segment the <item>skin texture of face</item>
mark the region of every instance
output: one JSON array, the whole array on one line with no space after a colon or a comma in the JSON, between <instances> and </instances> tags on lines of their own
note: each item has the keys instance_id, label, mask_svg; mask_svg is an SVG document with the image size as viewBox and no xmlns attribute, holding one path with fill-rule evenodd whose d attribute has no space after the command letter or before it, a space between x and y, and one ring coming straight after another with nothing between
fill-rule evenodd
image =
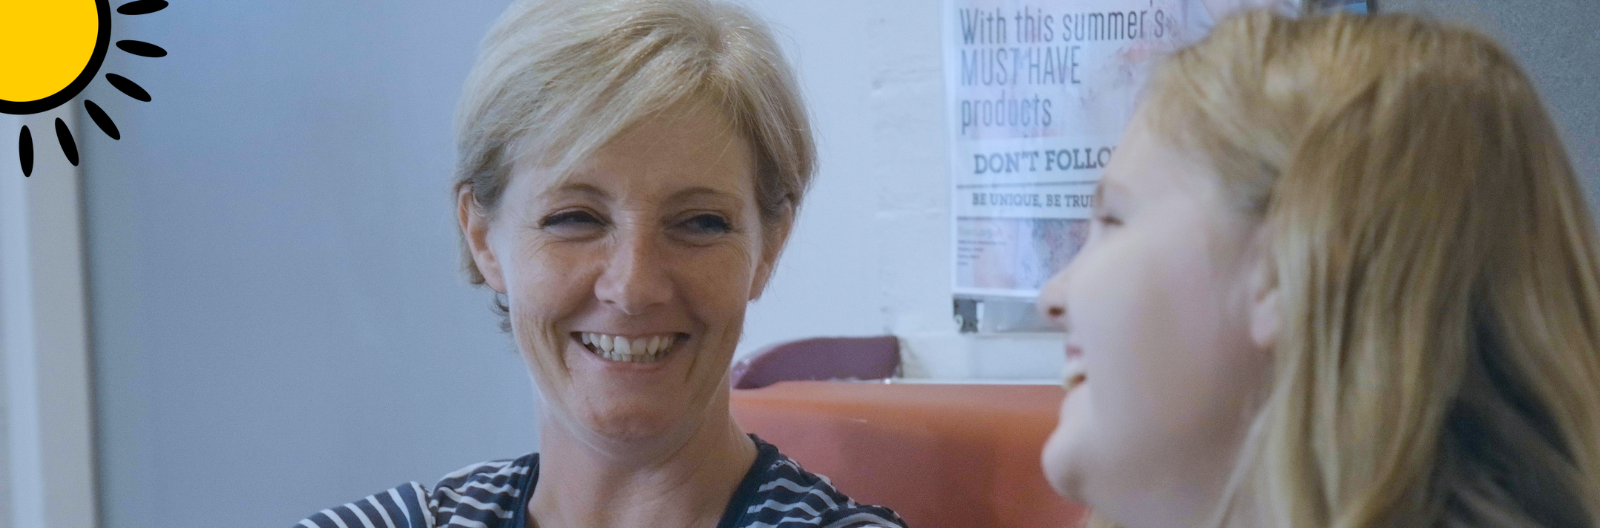
<instances>
[{"instance_id":1,"label":"skin texture of face","mask_svg":"<svg viewBox=\"0 0 1600 528\"><path fill-rule=\"evenodd\" d=\"M1039 310L1067 333L1068 375L1083 373L1082 383L1070 384L1057 427L1043 450L1043 469L1057 492L1085 503L1125 526L1200 526L1216 507L1268 371L1272 327L1256 333L1253 318L1270 314L1276 291L1264 287L1259 222L1234 209L1226 200L1217 174L1203 158L1172 146L1136 119L1104 173L1089 240L1067 269L1053 277L1040 293Z\"/></svg>"},{"instance_id":2,"label":"skin texture of face","mask_svg":"<svg viewBox=\"0 0 1600 528\"><path fill-rule=\"evenodd\" d=\"M706 104L686 103L651 117L606 145L570 175L562 179L536 165L530 155L516 164L498 208L486 218L468 211L471 197L462 194L462 219L476 263L491 288L508 296L513 335L541 392L546 423L571 442L646 457L674 451L707 428L728 428L726 374L742 328L745 306L760 293L782 240L768 245L755 198L753 153L719 112ZM662 360L645 364L604 359L580 339L584 332L623 336L673 335L675 341Z\"/></svg>"}]
</instances>

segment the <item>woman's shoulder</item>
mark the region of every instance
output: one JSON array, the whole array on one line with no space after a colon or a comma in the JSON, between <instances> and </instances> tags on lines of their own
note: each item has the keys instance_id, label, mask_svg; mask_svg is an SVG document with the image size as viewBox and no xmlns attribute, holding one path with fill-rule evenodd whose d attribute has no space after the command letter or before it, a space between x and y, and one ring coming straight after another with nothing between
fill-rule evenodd
<instances>
[{"instance_id":1,"label":"woman's shoulder","mask_svg":"<svg viewBox=\"0 0 1600 528\"><path fill-rule=\"evenodd\" d=\"M454 525L498 527L511 520L523 500L528 480L536 476L538 468L538 454L534 453L512 460L498 460L471 465L446 475L437 483L429 497L428 508L435 514L440 528Z\"/></svg>"},{"instance_id":2,"label":"woman's shoulder","mask_svg":"<svg viewBox=\"0 0 1600 528\"><path fill-rule=\"evenodd\" d=\"M507 525L520 502L526 480L537 471L538 454L530 454L514 460L500 460L476 463L447 474L429 490L418 482L407 483L341 506L323 510L301 521L296 528L344 528L372 526L378 528L444 528L458 526L497 528Z\"/></svg>"},{"instance_id":3,"label":"woman's shoulder","mask_svg":"<svg viewBox=\"0 0 1600 528\"><path fill-rule=\"evenodd\" d=\"M346 504L322 510L304 519L294 526L298 528L341 528L374 526L380 528L435 528L433 517L426 507L426 491L419 483L410 482Z\"/></svg>"},{"instance_id":4,"label":"woman's shoulder","mask_svg":"<svg viewBox=\"0 0 1600 528\"><path fill-rule=\"evenodd\" d=\"M733 528L744 528L748 526L778 526L787 523L799 523L827 528L867 528L872 527L895 528L906 527L905 523L895 512L885 507L858 503L835 488L826 477L809 472L796 462L779 452L776 447L757 439L760 454L757 462L763 464L740 488L735 503L743 511Z\"/></svg>"}]
</instances>

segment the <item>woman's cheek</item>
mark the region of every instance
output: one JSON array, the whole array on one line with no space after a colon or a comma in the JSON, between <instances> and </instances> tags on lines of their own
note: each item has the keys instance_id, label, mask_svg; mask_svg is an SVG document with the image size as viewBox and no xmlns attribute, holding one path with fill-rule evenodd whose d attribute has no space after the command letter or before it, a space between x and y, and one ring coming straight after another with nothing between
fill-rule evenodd
<instances>
[{"instance_id":1,"label":"woman's cheek","mask_svg":"<svg viewBox=\"0 0 1600 528\"><path fill-rule=\"evenodd\" d=\"M748 303L756 259L754 245L744 242L731 240L720 244L696 249L683 267L690 272L692 286L698 301L715 306L718 310L741 309Z\"/></svg>"}]
</instances>

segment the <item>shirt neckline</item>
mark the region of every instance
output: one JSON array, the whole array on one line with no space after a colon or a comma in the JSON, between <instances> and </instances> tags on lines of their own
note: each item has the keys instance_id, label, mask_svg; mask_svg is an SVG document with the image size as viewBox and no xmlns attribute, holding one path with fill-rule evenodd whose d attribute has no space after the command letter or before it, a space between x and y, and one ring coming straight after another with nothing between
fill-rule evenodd
<instances>
[{"instance_id":1,"label":"shirt neckline","mask_svg":"<svg viewBox=\"0 0 1600 528\"><path fill-rule=\"evenodd\" d=\"M774 464L779 454L775 446L765 442L754 434L747 434L755 444L758 451L756 458L736 489L716 528L737 528L737 524L745 512L745 506L751 502L758 493L765 470ZM540 467L538 454L534 453L528 470L516 483L516 509L508 528L528 528L528 501L537 482Z\"/></svg>"}]
</instances>

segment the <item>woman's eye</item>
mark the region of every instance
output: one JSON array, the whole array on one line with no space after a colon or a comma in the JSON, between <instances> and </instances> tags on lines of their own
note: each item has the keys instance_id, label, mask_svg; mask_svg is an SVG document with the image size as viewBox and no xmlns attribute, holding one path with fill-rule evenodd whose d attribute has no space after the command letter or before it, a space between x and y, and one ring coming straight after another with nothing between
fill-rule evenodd
<instances>
[{"instance_id":1,"label":"woman's eye","mask_svg":"<svg viewBox=\"0 0 1600 528\"><path fill-rule=\"evenodd\" d=\"M555 225L581 223L589 223L598 224L599 220L589 213L584 211L570 211L552 215L546 218L541 221L541 227L547 227Z\"/></svg>"},{"instance_id":2,"label":"woman's eye","mask_svg":"<svg viewBox=\"0 0 1600 528\"><path fill-rule=\"evenodd\" d=\"M726 219L716 215L710 214L702 214L685 221L683 225L690 230L698 233L713 234L726 233L732 231L731 226Z\"/></svg>"},{"instance_id":3,"label":"woman's eye","mask_svg":"<svg viewBox=\"0 0 1600 528\"><path fill-rule=\"evenodd\" d=\"M564 235L575 235L598 229L603 226L603 222L594 215L586 211L567 211L548 216L540 221L540 228Z\"/></svg>"},{"instance_id":4,"label":"woman's eye","mask_svg":"<svg viewBox=\"0 0 1600 528\"><path fill-rule=\"evenodd\" d=\"M1120 218L1107 214L1102 213L1094 216L1095 222L1106 227L1112 227L1119 226L1123 223Z\"/></svg>"}]
</instances>

